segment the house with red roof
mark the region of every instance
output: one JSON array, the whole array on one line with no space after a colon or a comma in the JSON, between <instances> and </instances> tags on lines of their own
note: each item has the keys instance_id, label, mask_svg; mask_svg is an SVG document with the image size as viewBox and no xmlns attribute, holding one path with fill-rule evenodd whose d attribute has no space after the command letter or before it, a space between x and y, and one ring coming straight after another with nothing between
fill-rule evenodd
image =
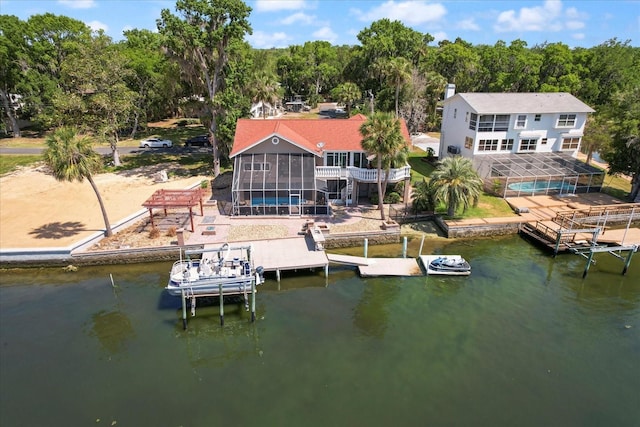
<instances>
[{"instance_id":1,"label":"house with red roof","mask_svg":"<svg viewBox=\"0 0 640 427\"><path fill-rule=\"evenodd\" d=\"M367 119L364 115L357 115L345 120L333 119L297 119L263 120L240 119L237 123L233 146L229 156L233 162L232 202L234 215L329 215L331 203L357 205L359 200L367 197L377 189L377 171L370 161L374 158L361 147L362 136L359 131L360 127ZM394 183L410 179L410 166L402 165L390 171L389 182ZM406 141L411 144L406 125L402 120L401 129Z\"/></svg>"}]
</instances>

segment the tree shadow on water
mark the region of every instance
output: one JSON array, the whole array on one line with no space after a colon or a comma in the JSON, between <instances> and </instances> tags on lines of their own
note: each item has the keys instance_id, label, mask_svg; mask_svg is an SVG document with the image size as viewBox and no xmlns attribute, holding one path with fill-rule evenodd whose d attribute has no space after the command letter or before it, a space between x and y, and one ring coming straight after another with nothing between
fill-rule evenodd
<instances>
[{"instance_id":1,"label":"tree shadow on water","mask_svg":"<svg viewBox=\"0 0 640 427\"><path fill-rule=\"evenodd\" d=\"M55 222L46 224L34 229L28 234L33 235L38 239L57 239L65 237L71 237L87 230L84 223L74 221L62 222Z\"/></svg>"}]
</instances>

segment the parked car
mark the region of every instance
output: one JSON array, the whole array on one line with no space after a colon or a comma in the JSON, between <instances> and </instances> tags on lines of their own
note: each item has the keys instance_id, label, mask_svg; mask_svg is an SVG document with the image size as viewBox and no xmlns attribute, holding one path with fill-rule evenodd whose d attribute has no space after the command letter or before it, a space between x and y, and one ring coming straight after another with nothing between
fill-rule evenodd
<instances>
[{"instance_id":1,"label":"parked car","mask_svg":"<svg viewBox=\"0 0 640 427\"><path fill-rule=\"evenodd\" d=\"M162 148L172 147L172 142L171 140L161 139L157 137L151 137L140 141L140 148L150 148L164 147Z\"/></svg>"},{"instance_id":2,"label":"parked car","mask_svg":"<svg viewBox=\"0 0 640 427\"><path fill-rule=\"evenodd\" d=\"M209 136L207 135L198 135L193 137L189 138L185 141L185 146L189 147L190 146L210 146L211 144L209 140Z\"/></svg>"}]
</instances>

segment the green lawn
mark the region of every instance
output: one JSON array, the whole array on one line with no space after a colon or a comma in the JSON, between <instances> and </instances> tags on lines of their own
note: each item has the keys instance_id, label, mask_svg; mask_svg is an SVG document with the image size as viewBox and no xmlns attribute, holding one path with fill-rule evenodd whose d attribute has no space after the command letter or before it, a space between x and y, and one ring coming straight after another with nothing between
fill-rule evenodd
<instances>
[{"instance_id":1,"label":"green lawn","mask_svg":"<svg viewBox=\"0 0 640 427\"><path fill-rule=\"evenodd\" d=\"M13 171L20 167L25 166L29 166L34 165L41 161L42 157L39 155L22 155L6 154L0 156L0 175L4 175Z\"/></svg>"}]
</instances>

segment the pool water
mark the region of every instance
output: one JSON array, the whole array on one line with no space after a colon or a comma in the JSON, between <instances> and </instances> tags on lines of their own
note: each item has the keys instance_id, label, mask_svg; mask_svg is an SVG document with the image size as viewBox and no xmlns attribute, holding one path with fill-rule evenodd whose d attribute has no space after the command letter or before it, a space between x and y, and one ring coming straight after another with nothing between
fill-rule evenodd
<instances>
[{"instance_id":1,"label":"pool water","mask_svg":"<svg viewBox=\"0 0 640 427\"><path fill-rule=\"evenodd\" d=\"M549 190L557 190L573 192L574 188L574 184L566 182L560 181L526 181L524 182L520 182L512 183L508 185L508 189L511 190L523 192L539 192Z\"/></svg>"}]
</instances>

